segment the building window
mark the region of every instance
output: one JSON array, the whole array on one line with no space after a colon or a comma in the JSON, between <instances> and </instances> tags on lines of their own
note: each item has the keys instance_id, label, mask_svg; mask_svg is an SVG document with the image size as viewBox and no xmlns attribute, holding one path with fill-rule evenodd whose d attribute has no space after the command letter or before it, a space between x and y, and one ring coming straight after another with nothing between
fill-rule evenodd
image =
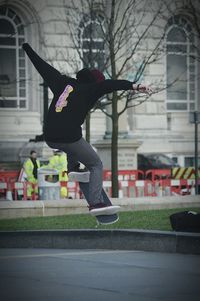
<instances>
[{"instance_id":1,"label":"building window","mask_svg":"<svg viewBox=\"0 0 200 301\"><path fill-rule=\"evenodd\" d=\"M185 164L184 166L187 167L194 167L195 165L195 158L193 157L186 157L184 158ZM200 157L198 157L198 165L200 168Z\"/></svg>"},{"instance_id":2,"label":"building window","mask_svg":"<svg viewBox=\"0 0 200 301\"><path fill-rule=\"evenodd\" d=\"M102 71L104 70L104 53L105 55L104 45L103 22L103 18L98 14L94 13L90 19L86 16L82 22L80 23L79 32L79 48L81 49L82 55L83 67L89 68L93 68L98 69Z\"/></svg>"},{"instance_id":3,"label":"building window","mask_svg":"<svg viewBox=\"0 0 200 301\"><path fill-rule=\"evenodd\" d=\"M13 10L9 8L4 6L0 6L0 108L26 108L26 71L25 56L24 52L21 47L25 40L24 31L24 27L21 20L17 14Z\"/></svg>"},{"instance_id":4,"label":"building window","mask_svg":"<svg viewBox=\"0 0 200 301\"><path fill-rule=\"evenodd\" d=\"M191 26L185 17L181 16L175 16L170 19L167 26L166 41L166 66L167 68L166 73L167 89L166 93L167 101L167 111L195 111L196 91L196 62L195 58L196 54L194 44L194 34Z\"/></svg>"}]
</instances>

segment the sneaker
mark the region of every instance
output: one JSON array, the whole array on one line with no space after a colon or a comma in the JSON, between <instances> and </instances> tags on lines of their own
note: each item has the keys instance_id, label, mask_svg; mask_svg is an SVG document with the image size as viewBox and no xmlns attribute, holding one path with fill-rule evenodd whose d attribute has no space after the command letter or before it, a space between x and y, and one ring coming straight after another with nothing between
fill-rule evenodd
<instances>
[{"instance_id":1,"label":"sneaker","mask_svg":"<svg viewBox=\"0 0 200 301\"><path fill-rule=\"evenodd\" d=\"M68 171L68 175L69 181L70 181L85 182L83 183L89 182L90 173L88 169L86 168L82 169L78 166L73 169L75 170Z\"/></svg>"},{"instance_id":2,"label":"sneaker","mask_svg":"<svg viewBox=\"0 0 200 301\"><path fill-rule=\"evenodd\" d=\"M89 206L89 210L90 214L94 216L103 215L111 215L116 213L120 210L120 206L112 206L114 205L107 206L107 205L103 203L99 203L94 205Z\"/></svg>"}]
</instances>

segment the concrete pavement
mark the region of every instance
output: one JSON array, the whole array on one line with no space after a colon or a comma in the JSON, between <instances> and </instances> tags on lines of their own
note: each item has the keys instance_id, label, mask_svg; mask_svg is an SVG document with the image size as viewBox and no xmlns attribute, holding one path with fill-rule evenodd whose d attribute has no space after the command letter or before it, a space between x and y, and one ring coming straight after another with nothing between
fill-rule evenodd
<instances>
[{"instance_id":1,"label":"concrete pavement","mask_svg":"<svg viewBox=\"0 0 200 301\"><path fill-rule=\"evenodd\" d=\"M200 294L200 257L196 255L188 255L137 251L99 250L74 250L52 249L0 249L0 300L5 301L79 301L135 301L198 301Z\"/></svg>"}]
</instances>

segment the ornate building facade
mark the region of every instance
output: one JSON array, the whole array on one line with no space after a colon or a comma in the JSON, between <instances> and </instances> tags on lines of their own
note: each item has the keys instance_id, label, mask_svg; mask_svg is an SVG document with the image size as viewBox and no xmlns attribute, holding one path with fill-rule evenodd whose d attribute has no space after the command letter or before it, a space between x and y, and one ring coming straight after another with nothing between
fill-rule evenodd
<instances>
[{"instance_id":1,"label":"ornate building facade","mask_svg":"<svg viewBox=\"0 0 200 301\"><path fill-rule=\"evenodd\" d=\"M200 34L197 30L193 13L188 7L189 1L177 1L167 1L170 9L161 9L161 16L156 22L145 42L136 55L140 59L143 53L152 48L156 40L160 39L162 43L157 59L149 64L140 78L141 82L150 83L156 92L147 100L129 108L122 114L119 120L119 160L119 168L136 168L136 153L164 153L176 159L182 165L193 165L194 147L194 126L189 121L189 112L200 111L200 85L199 81L200 69L197 49ZM43 119L43 81L26 57L21 46L26 40L38 54L63 73L75 76L77 69L82 67L83 63L79 61L68 27L70 16L75 15L82 29L80 33L82 55L87 61L87 26L90 26L90 17L85 18L84 23L76 12L75 8L70 5L71 1L35 0L10 0L4 1L0 0L0 153L1 161L15 161L19 160L20 153L29 140L42 133ZM91 141L100 153L106 167L109 168L110 163L108 155L110 151L111 121L101 110L97 109L91 116ZM130 18L139 18L141 30L151 17L156 8L161 1L151 0L151 4L154 9L150 10L142 5L142 1L138 1L139 5L131 14ZM100 49L104 52L102 45L103 40L96 26L93 51ZM109 12L111 0L96 0L98 11L102 8L98 4L103 1L106 8ZM134 44L134 38L126 42L127 54ZM125 76L127 79L132 78L132 74L129 70ZM84 1L77 0L80 6ZM78 30L74 27L74 36ZM49 90L49 102L52 95ZM195 6L199 1L192 1ZM124 0L124 10L127 4ZM79 63L73 65L74 60ZM84 8L86 16L88 12ZM102 56L98 58L100 62Z\"/></svg>"}]
</instances>

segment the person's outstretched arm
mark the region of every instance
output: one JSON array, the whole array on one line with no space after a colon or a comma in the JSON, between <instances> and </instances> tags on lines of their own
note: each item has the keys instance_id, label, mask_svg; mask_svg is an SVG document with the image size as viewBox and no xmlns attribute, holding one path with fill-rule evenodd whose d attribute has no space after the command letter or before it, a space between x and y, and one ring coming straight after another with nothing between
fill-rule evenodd
<instances>
[{"instance_id":1,"label":"person's outstretched arm","mask_svg":"<svg viewBox=\"0 0 200 301\"><path fill-rule=\"evenodd\" d=\"M53 93L57 92L58 84L62 77L61 73L53 67L46 62L32 49L28 43L24 43L22 47L37 70L43 79L47 84Z\"/></svg>"},{"instance_id":2,"label":"person's outstretched arm","mask_svg":"<svg viewBox=\"0 0 200 301\"><path fill-rule=\"evenodd\" d=\"M106 80L97 84L97 92L99 97L103 96L103 95L117 91L124 90L124 91L128 90L132 90L141 92L146 93L151 93L151 91L150 87L143 84L136 84L133 82L132 82L125 80Z\"/></svg>"}]
</instances>

